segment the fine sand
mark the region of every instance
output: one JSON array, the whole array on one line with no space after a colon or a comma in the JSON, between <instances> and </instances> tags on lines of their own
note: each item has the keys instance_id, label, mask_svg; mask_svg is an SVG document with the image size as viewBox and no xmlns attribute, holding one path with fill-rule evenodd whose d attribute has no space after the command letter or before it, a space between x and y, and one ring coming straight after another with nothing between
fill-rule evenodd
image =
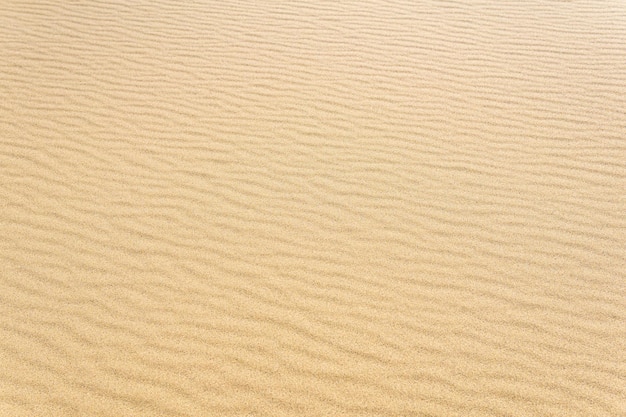
<instances>
[{"instance_id":1,"label":"fine sand","mask_svg":"<svg viewBox=\"0 0 626 417\"><path fill-rule=\"evenodd\" d=\"M0 2L0 416L611 416L626 416L626 4L622 1L333 1L5 0Z\"/></svg>"}]
</instances>

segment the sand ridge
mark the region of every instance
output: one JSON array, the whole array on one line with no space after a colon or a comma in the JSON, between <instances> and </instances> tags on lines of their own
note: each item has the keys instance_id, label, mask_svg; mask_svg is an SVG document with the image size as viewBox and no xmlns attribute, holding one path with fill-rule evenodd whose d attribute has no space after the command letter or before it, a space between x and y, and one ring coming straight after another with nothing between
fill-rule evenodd
<instances>
[{"instance_id":1,"label":"sand ridge","mask_svg":"<svg viewBox=\"0 0 626 417\"><path fill-rule=\"evenodd\" d=\"M144 1L27 2L7 0L0 7L0 416L206 416L354 415L363 416L626 416L626 19L626 11L620 1L418 2L385 0L360 2Z\"/></svg>"}]
</instances>

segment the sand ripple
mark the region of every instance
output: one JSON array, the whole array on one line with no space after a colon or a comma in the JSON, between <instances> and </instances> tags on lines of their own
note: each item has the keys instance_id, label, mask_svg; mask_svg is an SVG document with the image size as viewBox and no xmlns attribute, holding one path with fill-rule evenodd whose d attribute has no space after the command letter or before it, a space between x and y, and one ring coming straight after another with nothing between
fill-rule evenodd
<instances>
[{"instance_id":1,"label":"sand ripple","mask_svg":"<svg viewBox=\"0 0 626 417\"><path fill-rule=\"evenodd\" d=\"M297 416L626 416L626 10L620 1L463 2L363 1L268 2L264 1L2 1L0 9L0 416Z\"/></svg>"}]
</instances>

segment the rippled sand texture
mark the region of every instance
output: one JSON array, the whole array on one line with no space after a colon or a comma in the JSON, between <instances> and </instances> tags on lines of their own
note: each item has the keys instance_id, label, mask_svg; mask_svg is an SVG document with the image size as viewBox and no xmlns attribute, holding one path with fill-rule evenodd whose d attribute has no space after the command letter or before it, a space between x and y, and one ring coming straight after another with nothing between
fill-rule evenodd
<instances>
[{"instance_id":1,"label":"rippled sand texture","mask_svg":"<svg viewBox=\"0 0 626 417\"><path fill-rule=\"evenodd\" d=\"M0 12L0 416L626 416L626 9L622 1L460 2L374 1L245 2L4 0Z\"/></svg>"}]
</instances>

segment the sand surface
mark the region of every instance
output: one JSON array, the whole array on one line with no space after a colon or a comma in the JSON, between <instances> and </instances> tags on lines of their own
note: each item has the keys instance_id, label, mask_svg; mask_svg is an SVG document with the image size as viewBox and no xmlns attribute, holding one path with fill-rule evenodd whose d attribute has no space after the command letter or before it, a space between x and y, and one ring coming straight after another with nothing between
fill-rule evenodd
<instances>
[{"instance_id":1,"label":"sand surface","mask_svg":"<svg viewBox=\"0 0 626 417\"><path fill-rule=\"evenodd\" d=\"M620 1L229 1L138 0L134 1L0 1L0 416L626 416L626 3Z\"/></svg>"}]
</instances>

